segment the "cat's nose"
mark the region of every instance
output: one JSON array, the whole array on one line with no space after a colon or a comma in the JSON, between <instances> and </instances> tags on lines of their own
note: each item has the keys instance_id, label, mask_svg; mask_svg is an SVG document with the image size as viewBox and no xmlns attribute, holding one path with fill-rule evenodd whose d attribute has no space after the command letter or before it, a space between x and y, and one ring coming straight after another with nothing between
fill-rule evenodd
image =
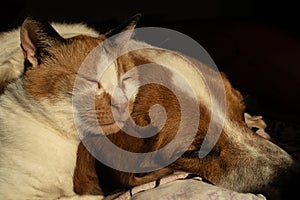
<instances>
[{"instance_id":1,"label":"cat's nose","mask_svg":"<svg viewBox=\"0 0 300 200\"><path fill-rule=\"evenodd\" d=\"M113 103L112 106L114 108L120 113L124 113L127 107L127 102L120 102L116 103Z\"/></svg>"}]
</instances>

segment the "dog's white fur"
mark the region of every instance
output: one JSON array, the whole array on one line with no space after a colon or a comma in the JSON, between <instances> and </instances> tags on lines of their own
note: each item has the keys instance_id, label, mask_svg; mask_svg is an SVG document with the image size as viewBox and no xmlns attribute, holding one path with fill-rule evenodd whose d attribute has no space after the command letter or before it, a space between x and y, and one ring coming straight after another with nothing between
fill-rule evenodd
<instances>
[{"instance_id":1,"label":"dog's white fur","mask_svg":"<svg viewBox=\"0 0 300 200\"><path fill-rule=\"evenodd\" d=\"M61 198L82 199L102 199L104 196L78 196L73 191L73 175L76 159L76 154L79 141L76 131L72 123L74 119L67 119L72 117L72 112L71 104L58 103L54 105L46 100L42 102L38 103L31 99L30 95L26 92L23 79L17 79L14 83L7 86L5 93L0 96L0 193L0 199L56 199ZM22 74L24 66L23 64L24 58L20 45L20 30L16 29L0 35L0 80L8 80L16 78ZM81 34L89 35L95 37L99 34L94 30L82 24L56 24L52 24L59 33L66 38ZM56 113L54 118L51 113Z\"/></svg>"}]
</instances>

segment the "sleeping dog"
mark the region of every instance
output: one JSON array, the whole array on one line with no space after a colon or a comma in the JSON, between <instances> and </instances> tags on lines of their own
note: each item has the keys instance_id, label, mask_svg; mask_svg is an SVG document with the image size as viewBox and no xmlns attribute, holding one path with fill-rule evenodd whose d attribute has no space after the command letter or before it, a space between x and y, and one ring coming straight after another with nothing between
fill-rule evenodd
<instances>
[{"instance_id":1,"label":"sleeping dog","mask_svg":"<svg viewBox=\"0 0 300 200\"><path fill-rule=\"evenodd\" d=\"M194 59L184 55L184 60L179 56L183 55L168 50L152 48L139 51L131 51L128 55L119 58L118 63L123 66L152 65L148 68L137 69L137 74L152 74L149 70L156 71L155 76L171 82L175 76L172 71L172 67L180 71L196 92L196 99L198 108L201 115L200 119L195 120L194 116L189 116L188 122L183 126L184 132L179 138L179 144L174 148L167 148L168 144L173 140L181 127L182 113L181 106L175 94L166 87L154 83L140 86L133 102L129 102L131 108L130 113L134 123L142 127L153 125L153 121L164 121L161 112L149 112L151 107L158 104L164 107L167 118L163 126L155 136L143 139L130 136L121 130L116 133L107 136L109 140L117 146L127 151L140 153L147 152L153 152L165 148L162 152L156 154L154 160L158 162L166 160L179 154L175 161L159 170L146 173L129 173L114 169L96 160L93 155L101 154L108 159L113 159L117 163L120 158L103 147L103 137L87 137L79 146L77 154L77 162L74 175L74 191L80 194L108 194L112 191L138 185L175 171L184 171L199 175L216 185L240 192L260 193L271 199L279 199L286 191L284 187L293 173L298 173L295 164L290 156L283 150L265 138L260 136L251 130L251 124L247 124L244 119L245 109L242 96L239 91L233 88L225 75L221 72L221 79L225 90L226 104L224 117L219 109L222 101L219 85L216 76L217 72L208 67L204 64ZM212 138L206 140L206 135L210 127L211 120L215 122L216 127L219 121L224 120L219 137L212 149L206 156L199 158L201 147L205 141L213 143ZM215 93L211 95L208 90L207 85L203 84L203 76L192 74L191 63L197 66L206 76L206 80ZM192 105L195 99L190 99L190 94L182 87L177 85L179 93L183 96L187 97L186 101ZM192 133L192 125L197 123L197 132L188 148L183 147ZM133 160L134 164L129 161L126 165L142 165L149 166L141 161ZM162 69L160 65L171 66L171 70ZM220 115L213 115L213 107L217 109ZM246 115L247 122L250 116ZM213 106L211 102L218 104ZM88 151L85 146L89 146Z\"/></svg>"},{"instance_id":2,"label":"sleeping dog","mask_svg":"<svg viewBox=\"0 0 300 200\"><path fill-rule=\"evenodd\" d=\"M278 196L281 191L277 189L294 167L293 159L284 151L269 141L257 135L248 127L243 118L245 108L241 94L232 87L224 74L220 74L199 61L176 52L158 48L132 39L132 33L138 19L136 16L118 28L105 34L99 34L87 28L77 31L66 25L61 25L69 31L60 34L50 24L31 18L26 19L23 23L20 32L16 30L1 36L4 46L1 56L1 89L3 93L0 97L0 198L9 199L34 199L83 198L96 199L115 189L142 184L162 177L176 171L185 171L199 175L219 186L242 192L259 192L268 195ZM115 155L105 147L106 138L128 152L141 153L156 152L151 159L133 158L124 165L129 168L141 167L141 171L129 172L114 169L97 161L93 156L100 154L102 158L113 161L117 169L119 160L123 155ZM124 49L128 51L109 64L99 79L92 76L106 60ZM103 48L104 55L96 65L85 61L96 47ZM139 85L143 80L145 74L153 74L147 78L158 79L170 87L154 83ZM214 145L214 137L205 137L210 129L212 134L221 126L219 138ZM144 130L160 130L152 137L135 137L144 134ZM100 46L105 40L122 31L127 32L112 38L105 47ZM182 105L177 96L183 97L186 111L190 115L183 115ZM94 67L87 71L79 71L83 63ZM73 106L76 89L81 97ZM92 100L93 110L79 106L88 104ZM203 155L203 145L213 149L205 151L208 155ZM165 111L156 110L156 105L161 105ZM195 66L204 74L206 79L196 70ZM21 47L19 47L17 36L21 38ZM118 88L118 94L114 94L114 88ZM80 113L74 122L73 116ZM74 194L73 187L76 192L85 196ZM78 128L83 132L78 136ZM136 133L134 137L127 132ZM139 86L137 91L131 90ZM186 123L181 126L182 119ZM222 87L225 92L222 97Z\"/></svg>"}]
</instances>

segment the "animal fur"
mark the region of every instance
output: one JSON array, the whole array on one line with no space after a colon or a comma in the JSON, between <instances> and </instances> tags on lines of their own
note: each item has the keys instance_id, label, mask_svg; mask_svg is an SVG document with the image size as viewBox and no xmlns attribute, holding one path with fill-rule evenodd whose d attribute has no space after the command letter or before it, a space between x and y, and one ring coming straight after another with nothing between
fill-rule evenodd
<instances>
[{"instance_id":1,"label":"animal fur","mask_svg":"<svg viewBox=\"0 0 300 200\"><path fill-rule=\"evenodd\" d=\"M0 94L2 90L2 93L7 83L8 83L22 75L24 71L24 57L22 53L22 49L20 47L20 29L15 29L7 32L0 33L0 39L1 43L0 50ZM93 29L88 27L84 24L72 24L52 23L52 25L58 33L62 35L64 38L68 38L73 37L77 35L83 34L95 37L99 35L99 33Z\"/></svg>"},{"instance_id":2,"label":"animal fur","mask_svg":"<svg viewBox=\"0 0 300 200\"><path fill-rule=\"evenodd\" d=\"M73 175L76 159L77 148L80 141L73 124L71 102L71 95L66 93L72 88L69 81L73 80L69 77L63 80L61 78L70 72L64 70L64 66L78 67L92 46L84 52L79 51L80 46L85 43L84 37L102 37L94 30L89 28L82 24L52 24L65 38L75 37L70 44L60 45L60 51L51 51L51 56L42 56L39 51L49 52L59 46L57 45L42 47L37 45L44 43L48 45L51 41L55 43L56 38L48 35L42 22L29 18L24 21L21 28L1 34L0 77L1 89L3 93L0 97L0 152L0 199L51 199L64 198L77 199L81 198L88 199L102 199L103 196L77 196L73 190ZM24 62L30 61L32 66L24 73ZM68 60L72 54L76 59ZM20 46L21 42L23 47L23 54ZM41 59L39 64L35 58ZM84 33L87 36L77 36ZM52 58L57 58L56 63Z\"/></svg>"},{"instance_id":3,"label":"animal fur","mask_svg":"<svg viewBox=\"0 0 300 200\"><path fill-rule=\"evenodd\" d=\"M283 176L289 176L288 170L294 167L292 159L288 154L271 142L257 135L245 122L243 118L245 107L243 104L243 99L239 92L232 88L226 77L222 76L226 88L227 108L227 117L220 137L217 143L211 152L205 158L199 159L198 152L205 136L210 118L210 111L201 103L199 107L202 117L199 122L199 129L193 143L183 156L167 167L169 169L173 171L185 171L199 175L217 185L240 192L244 192L261 193L272 199L280 198L280 188L285 184ZM108 136L112 142L123 149L135 152L153 151L161 148L171 141L178 129L180 122L180 108L175 96L166 89L160 86L151 84L141 88L137 94L132 114L132 116L137 124L144 126L151 123L148 111L152 105L158 104L163 106L166 110L168 118L163 128L158 135L150 139L145 140L133 138L121 132ZM75 191L83 194L90 193L82 187L82 182L89 186L86 188L98 186L97 189L107 194L119 189L125 189L136 184L128 181L133 179L128 177L136 176L142 179L144 175L126 173L110 168L93 158L81 142L78 151L77 163L75 171ZM100 152L103 150L101 146L101 137L95 137L84 143L95 148ZM167 159L175 154L179 149L173 149L157 156ZM279 184L275 187L271 186L275 182ZM186 126L186 133L189 134L189 128ZM94 179L90 179L92 173ZM182 138L183 143L186 138ZM153 57L157 58L158 54ZM163 55L160 51L159 55Z\"/></svg>"},{"instance_id":4,"label":"animal fur","mask_svg":"<svg viewBox=\"0 0 300 200\"><path fill-rule=\"evenodd\" d=\"M76 195L73 190L73 176L75 165L77 148L80 140L74 125L72 102L73 85L76 77L82 78L84 82L95 87L96 95L96 109L97 117L96 121L91 117L92 113L88 112L84 113L83 119L86 130L89 134L111 134L120 130L114 121L111 106L112 85L118 82L117 70L125 72L130 69L128 64L123 70L114 65L108 68L104 73L103 79L98 83L77 73L79 68L87 55L108 36L127 29L133 30L138 15L126 23L117 29L105 34L100 34L82 25L56 25L65 37L64 39L50 24L28 17L23 23L20 30L4 33L2 38L6 40L11 34L12 38L8 44L4 43L3 49L7 49L8 53L4 52L0 75L2 92L0 99L1 104L0 125L1 140L0 189L0 197L6 199L35 199L80 198L99 199L103 198L101 191L98 196L90 195ZM125 95L126 91L122 91L120 95L113 100L112 105L117 112L124 112L123 107L124 101L128 100ZM163 169L149 178L150 182L170 173L169 170ZM15 48L17 39L15 38L17 31L20 31L21 47ZM126 85L129 90L134 83L127 81ZM98 122L101 126L102 130L97 127ZM122 42L125 38L117 38ZM139 180L133 176L132 180Z\"/></svg>"},{"instance_id":5,"label":"animal fur","mask_svg":"<svg viewBox=\"0 0 300 200\"><path fill-rule=\"evenodd\" d=\"M193 142L187 151L184 149L168 149L158 156L162 159L166 159L181 151L186 151L178 160L166 167L171 170L185 171L197 174L217 185L240 192L246 192L261 193L272 199L280 198L281 190L285 183L286 179L295 168L292 158L283 150L271 142L257 135L244 120L245 106L241 94L233 88L225 75L221 74L226 93L226 109L225 122L219 139L213 149L206 157L199 160L198 153L207 131L212 111L212 106L219 106L224 99L218 98L218 93L211 97L201 77L194 72L190 63L196 64L207 77L206 79L216 92L220 91L215 79L217 73L200 62L185 55L185 59L180 59L179 53L163 50L146 48L141 51L131 52L131 56L119 60L120 63L137 63L142 64L153 63L157 65L170 66L179 71L189 82L195 90L201 116L200 121L192 121L193 117L189 116L191 120L187 126L184 137L179 141L183 143L189 136L189 125L198 124L198 132ZM169 143L176 135L180 121L180 107L176 98L165 88L154 84L150 84L140 88L135 99L131 115L137 125L144 126L152 123L148 112L151 106L158 104L165 108L168 117L163 128L156 136L149 139L133 139L129 136L121 132L108 136L110 140L120 147L129 151L138 152L154 151L160 149ZM108 167L95 160L86 160L88 152L81 143L78 151L77 164L74 177L81 175L80 179L75 179L76 191L84 192L84 188L80 187L80 181L96 186L98 183L99 189L104 189L108 193L116 189L134 186L136 182L130 182L132 175L142 179L145 174L135 174L125 173ZM101 138L92 138L87 143L95 148L98 153L103 151L101 144ZM173 71L160 71L155 75L163 77L168 81L175 82ZM84 175L85 171L82 166L90 166L89 170L96 178L89 183L89 177ZM184 97L192 96L179 86L178 88ZM151 118L162 119L158 113ZM217 105L210 104L213 97ZM159 70L159 68L149 68L149 70ZM117 155L113 155L114 159L118 160ZM108 157L113 156L108 153ZM190 99L191 102L196 99Z\"/></svg>"},{"instance_id":6,"label":"animal fur","mask_svg":"<svg viewBox=\"0 0 300 200\"><path fill-rule=\"evenodd\" d=\"M0 97L0 199L15 199L102 198L102 190L99 186L107 185L100 180L105 179L106 168L92 157L82 147L74 123L72 105L72 95L75 78L79 76L82 82L95 89L95 108L97 119L93 119L90 112L83 113L81 124L85 133L98 136L92 141L90 137L86 137L96 152L101 152L101 139L104 133L114 142L129 151L142 152L155 151L169 143L177 132L180 116L180 108L178 102L168 89L159 85L151 84L139 88L134 97L128 96L128 90L138 84L134 78L129 77L129 81L121 78L123 74L141 64L154 64L152 68L144 69L150 72L154 69L160 70L158 74L165 81L176 85L175 89L186 98L188 102L198 102L201 115L200 121L189 120L180 143L189 138L189 125L198 125L197 135L187 151L179 147L168 149L158 156L164 160L178 152L184 155L161 171L146 174L129 174L112 170L111 179L115 178L116 186L124 187L142 183L149 180L158 178L175 170L182 170L197 174L220 186L243 192L264 192L267 187L277 180L276 178L292 167L293 162L290 156L280 148L258 136L246 125L243 119L244 108L243 99L237 90L233 89L226 77L222 74L222 80L226 93L226 116L222 116L218 106L224 99L218 99L218 93L211 97L203 78L194 68L192 63L197 65L207 76L208 83L215 86L213 91L219 91L219 86L213 77L219 73L212 70L202 63L174 52L155 48L147 44L132 40L129 33L119 37L109 47L107 52L115 52L122 48L131 49L138 45L144 49L134 51L122 56L108 68L100 80L91 80L78 74L78 70L85 58L91 51L108 37L117 32L113 31L106 34L98 34L80 25L84 35L78 35L65 25L67 38L63 38L48 24L28 17L23 23L20 32L22 51L17 46L17 31L5 34L3 38L10 34L13 38L11 44L7 44L7 54L1 54L1 81L3 93ZM123 133L114 120L112 112L117 111L122 118L124 112L124 102L129 104L129 111L137 125L146 126L154 119L159 122L161 115L150 116L148 111L151 105L159 104L165 107L168 118L162 130L154 137L147 139L135 139ZM220 138L208 157L200 159L193 153L198 151L206 134L210 120L212 106L216 106L218 113L216 120L226 117ZM175 70L188 81L195 93L195 98L186 89L174 71ZM112 100L113 86L117 86L121 90L118 98ZM131 31L137 22L135 18L122 28ZM104 151L105 155L112 159L119 159L110 157L110 152ZM97 128L96 124L101 124L102 132ZM72 186L77 192L86 196L76 195ZM169 66L163 70L159 66ZM23 51L24 59L20 57ZM147 168L147 162L142 164ZM83 105L87 98L83 98ZM213 97L215 104L211 103ZM81 185L82 181L88 183Z\"/></svg>"}]
</instances>

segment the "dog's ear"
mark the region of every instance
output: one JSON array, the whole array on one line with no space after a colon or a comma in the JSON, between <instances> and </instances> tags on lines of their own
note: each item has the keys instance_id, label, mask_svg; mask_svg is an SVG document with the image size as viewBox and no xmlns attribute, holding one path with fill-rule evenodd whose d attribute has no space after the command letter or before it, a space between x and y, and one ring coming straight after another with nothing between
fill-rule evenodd
<instances>
[{"instance_id":1,"label":"dog's ear","mask_svg":"<svg viewBox=\"0 0 300 200\"><path fill-rule=\"evenodd\" d=\"M22 24L20 33L21 45L26 61L29 62L29 66L35 67L42 62L44 56L49 56L50 52L46 49L64 41L64 38L61 37L49 23L39 20L37 20L31 17L27 17Z\"/></svg>"},{"instance_id":2,"label":"dog's ear","mask_svg":"<svg viewBox=\"0 0 300 200\"><path fill-rule=\"evenodd\" d=\"M113 43L121 45L127 42L132 36L134 29L136 26L138 22L141 17L141 14L136 14L130 18L124 23L120 25L114 29L110 30L109 32L105 34L106 38L110 38L111 36L111 39L110 39Z\"/></svg>"}]
</instances>

